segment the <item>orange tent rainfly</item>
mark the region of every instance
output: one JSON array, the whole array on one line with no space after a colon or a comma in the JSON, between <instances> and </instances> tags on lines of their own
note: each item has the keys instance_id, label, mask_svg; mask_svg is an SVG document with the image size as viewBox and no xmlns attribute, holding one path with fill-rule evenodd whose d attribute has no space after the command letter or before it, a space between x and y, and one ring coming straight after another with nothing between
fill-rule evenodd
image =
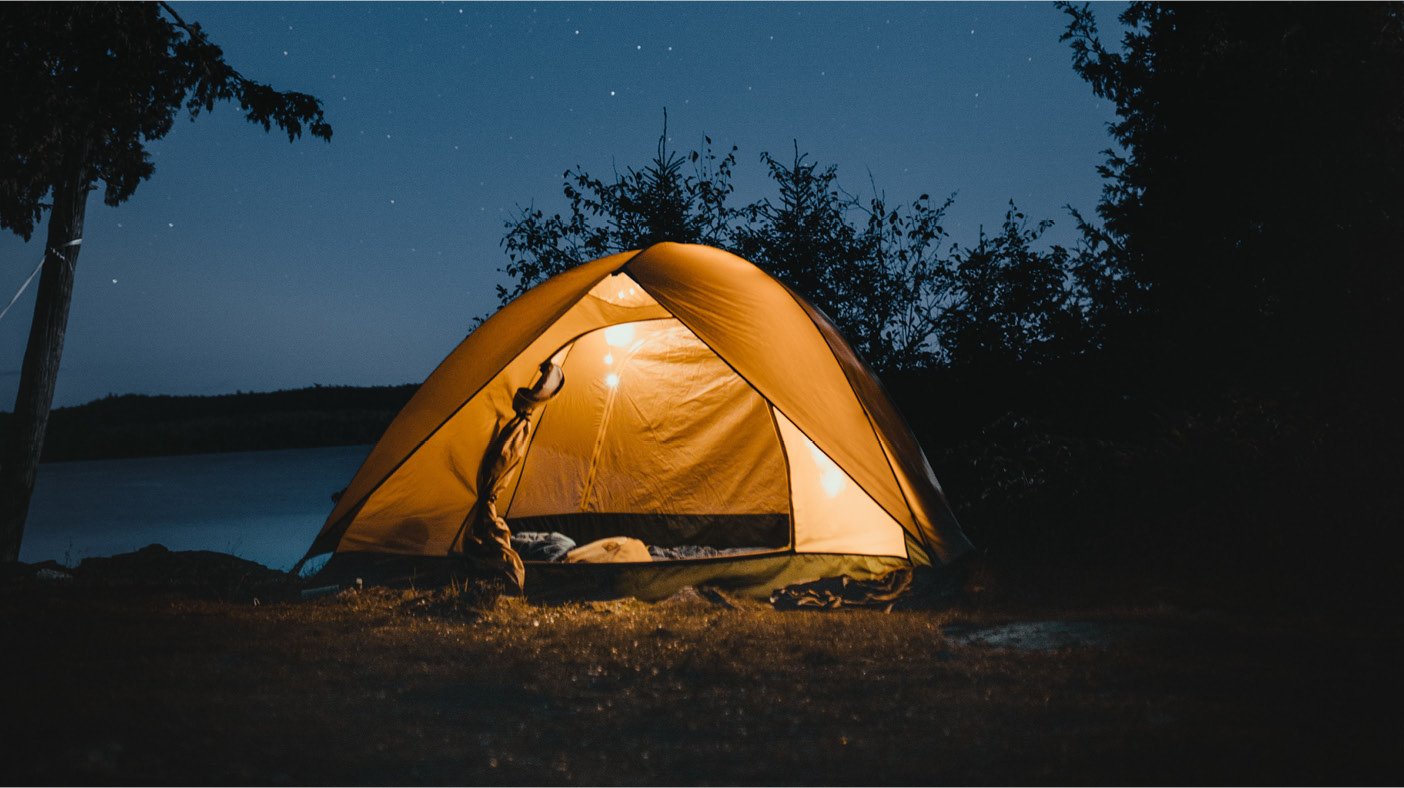
<instances>
[{"instance_id":1,"label":"orange tent rainfly","mask_svg":"<svg viewBox=\"0 0 1404 788\"><path fill-rule=\"evenodd\" d=\"M566 548L613 540L574 556L610 561L613 591L649 599L704 582L759 597L787 584L842 574L863 579L897 568L949 563L970 549L918 444L876 379L826 317L783 284L740 257L705 246L664 243L580 265L529 290L478 327L440 364L388 428L336 504L307 555L448 556L500 543L506 565L517 559L506 539L553 534ZM525 554L527 583L542 563Z\"/></svg>"}]
</instances>

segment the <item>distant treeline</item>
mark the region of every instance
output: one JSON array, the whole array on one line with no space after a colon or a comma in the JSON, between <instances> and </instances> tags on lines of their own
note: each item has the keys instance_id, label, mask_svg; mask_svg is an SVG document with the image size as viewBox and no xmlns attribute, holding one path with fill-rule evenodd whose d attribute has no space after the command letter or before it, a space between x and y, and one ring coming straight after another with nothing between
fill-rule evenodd
<instances>
[{"instance_id":1,"label":"distant treeline","mask_svg":"<svg viewBox=\"0 0 1404 788\"><path fill-rule=\"evenodd\" d=\"M323 386L264 393L241 393L213 396L176 396L114 395L79 406L54 409L48 426L43 455L45 461L100 459L363 444L374 443L417 389L415 384L373 387ZM0 413L0 437L9 429L11 413Z\"/></svg>"}]
</instances>

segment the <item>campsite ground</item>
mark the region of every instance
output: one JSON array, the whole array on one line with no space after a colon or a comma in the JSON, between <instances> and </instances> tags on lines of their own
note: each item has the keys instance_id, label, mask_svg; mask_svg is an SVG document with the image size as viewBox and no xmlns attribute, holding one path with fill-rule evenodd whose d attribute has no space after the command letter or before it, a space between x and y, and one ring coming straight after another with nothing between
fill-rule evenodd
<instances>
[{"instance_id":1,"label":"campsite ground","mask_svg":"<svg viewBox=\"0 0 1404 788\"><path fill-rule=\"evenodd\" d=\"M977 595L947 610L780 612L760 603L682 595L657 605L623 600L550 604L488 599L475 592L367 589L302 601L253 600L247 589L214 593L32 580L11 582L0 597L7 675L3 778L5 783L468 784L1347 784L1400 782L1393 626L1261 598L1227 597L1199 579L1177 584L1128 567L1118 577L1031 564L997 567L976 580Z\"/></svg>"}]
</instances>

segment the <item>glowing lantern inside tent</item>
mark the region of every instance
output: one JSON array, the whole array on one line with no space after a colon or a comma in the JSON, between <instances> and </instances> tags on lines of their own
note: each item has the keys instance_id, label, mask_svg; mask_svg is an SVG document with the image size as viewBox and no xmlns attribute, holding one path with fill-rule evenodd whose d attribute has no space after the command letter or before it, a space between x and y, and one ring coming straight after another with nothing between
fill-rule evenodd
<instances>
[{"instance_id":1,"label":"glowing lantern inside tent","mask_svg":"<svg viewBox=\"0 0 1404 788\"><path fill-rule=\"evenodd\" d=\"M605 340L608 345L612 347L621 348L626 346L634 339L635 333L635 328L633 324L626 323L610 326L605 329Z\"/></svg>"},{"instance_id":2,"label":"glowing lantern inside tent","mask_svg":"<svg viewBox=\"0 0 1404 788\"><path fill-rule=\"evenodd\" d=\"M806 437L805 442L811 456L817 467L820 485L828 498L833 498L839 495L847 485L847 480L846 476L831 459Z\"/></svg>"}]
</instances>

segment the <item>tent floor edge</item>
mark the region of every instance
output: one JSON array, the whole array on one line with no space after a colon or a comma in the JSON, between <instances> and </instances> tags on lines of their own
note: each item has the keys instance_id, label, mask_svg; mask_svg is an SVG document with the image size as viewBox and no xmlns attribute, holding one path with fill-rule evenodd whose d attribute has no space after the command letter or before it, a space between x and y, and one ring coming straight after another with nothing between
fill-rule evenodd
<instances>
[{"instance_id":1,"label":"tent floor edge","mask_svg":"<svg viewBox=\"0 0 1404 788\"><path fill-rule=\"evenodd\" d=\"M902 557L829 554L785 553L750 557L610 564L561 564L528 562L526 596L528 600L633 598L649 602L661 601L689 586L715 588L736 597L764 600L776 589L797 583L844 575L860 579L871 579L897 568L912 567L911 562Z\"/></svg>"},{"instance_id":2,"label":"tent floor edge","mask_svg":"<svg viewBox=\"0 0 1404 788\"><path fill-rule=\"evenodd\" d=\"M799 583L844 575L861 580L873 579L898 568L913 568L913 563L902 557L789 552L728 558L605 564L526 562L525 598L530 602L589 601L632 597L649 603L664 600L688 586L714 588L739 598L766 600L774 590ZM432 589L492 580L458 555L422 556L359 552L342 552L334 554L318 572L304 581L309 586L378 586L392 588ZM933 574L932 584L948 574L943 567L914 567L923 574Z\"/></svg>"}]
</instances>

